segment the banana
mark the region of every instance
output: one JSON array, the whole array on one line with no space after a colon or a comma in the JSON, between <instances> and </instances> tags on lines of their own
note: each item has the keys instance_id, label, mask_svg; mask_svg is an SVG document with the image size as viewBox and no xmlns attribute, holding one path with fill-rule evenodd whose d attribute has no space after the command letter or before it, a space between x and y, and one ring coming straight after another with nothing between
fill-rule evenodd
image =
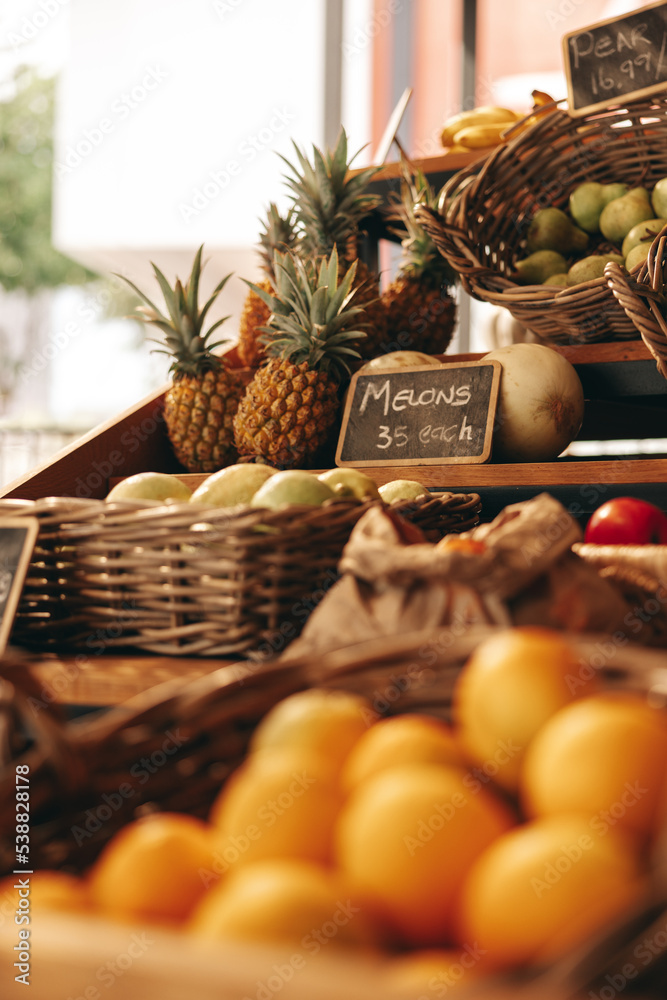
<instances>
[{"instance_id":1,"label":"banana","mask_svg":"<svg viewBox=\"0 0 667 1000\"><path fill-rule=\"evenodd\" d=\"M447 119L442 129L440 138L443 146L448 147L453 144L455 135L465 128L500 122L504 122L506 128L508 123L518 121L521 116L517 113L507 108L496 106L479 106L470 110L461 112Z\"/></svg>"},{"instance_id":2,"label":"banana","mask_svg":"<svg viewBox=\"0 0 667 1000\"><path fill-rule=\"evenodd\" d=\"M554 100L550 95L544 92L534 89L531 93L534 108L540 107L548 104L552 104Z\"/></svg>"},{"instance_id":3,"label":"banana","mask_svg":"<svg viewBox=\"0 0 667 1000\"><path fill-rule=\"evenodd\" d=\"M457 146L462 146L468 149L484 148L494 146L503 142L503 133L516 121L512 119L494 123L469 126L456 133L454 140Z\"/></svg>"}]
</instances>

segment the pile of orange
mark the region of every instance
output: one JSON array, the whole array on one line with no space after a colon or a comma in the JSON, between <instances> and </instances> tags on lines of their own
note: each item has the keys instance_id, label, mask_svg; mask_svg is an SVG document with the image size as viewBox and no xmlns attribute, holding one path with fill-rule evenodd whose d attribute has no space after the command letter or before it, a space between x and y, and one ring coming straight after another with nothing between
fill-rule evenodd
<instances>
[{"instance_id":1,"label":"pile of orange","mask_svg":"<svg viewBox=\"0 0 667 1000\"><path fill-rule=\"evenodd\" d=\"M648 858L667 811L667 728L664 711L637 694L604 690L562 634L543 629L516 628L499 631L477 647L460 674L455 690L452 724L416 713L379 719L368 700L354 694L316 689L294 695L275 706L255 730L248 758L222 788L206 822L174 814L152 814L130 824L107 845L85 880L71 880L51 891L55 906L86 906L119 919L162 921L208 941L235 939L283 942L306 955L341 946L358 946L387 956L388 983L407 990L448 987L500 970L549 963L590 938L642 899L648 877ZM43 873L45 899L55 873Z\"/></svg>"}]
</instances>

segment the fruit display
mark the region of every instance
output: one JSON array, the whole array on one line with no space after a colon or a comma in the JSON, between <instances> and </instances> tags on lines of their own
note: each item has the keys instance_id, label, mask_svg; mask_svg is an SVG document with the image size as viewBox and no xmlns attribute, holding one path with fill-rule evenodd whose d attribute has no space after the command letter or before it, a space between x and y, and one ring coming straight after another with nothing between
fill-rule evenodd
<instances>
[{"instance_id":1,"label":"fruit display","mask_svg":"<svg viewBox=\"0 0 667 1000\"><path fill-rule=\"evenodd\" d=\"M456 304L452 291L458 278L417 219L415 212L419 206L437 207L439 193L432 188L422 171L411 169L403 159L402 167L401 194L388 214L390 223L392 219L400 224L398 229L391 230L400 238L402 251L396 275L383 292L381 300L386 314L386 339L389 344L401 344L406 350L432 355L445 353L453 336L456 320Z\"/></svg>"},{"instance_id":2,"label":"fruit display","mask_svg":"<svg viewBox=\"0 0 667 1000\"><path fill-rule=\"evenodd\" d=\"M644 262L653 239L667 223L662 213L667 213L667 201L664 194L667 178L662 178L650 188L616 182L605 184L595 181L585 181L576 185L570 193L566 207L550 206L539 208L531 219L526 232L524 253L516 258L512 277L521 284L557 284L570 287L603 277L606 263L610 261L623 265L629 272Z\"/></svg>"},{"instance_id":3,"label":"fruit display","mask_svg":"<svg viewBox=\"0 0 667 1000\"><path fill-rule=\"evenodd\" d=\"M354 285L356 306L363 310L365 338L356 345L362 357L370 357L382 352L381 346L385 339L385 311L380 298L379 276L359 256L363 222L370 213L380 207L382 198L370 190L370 184L380 168L371 167L356 172L351 169L357 154L349 155L346 131L341 127L335 147L321 151L313 145L311 158L294 143L296 164L283 158L288 170L285 181L291 195L291 207L294 218L295 239L292 245L293 252L303 261L317 264L322 257L329 257L336 249L344 271L356 262Z\"/></svg>"},{"instance_id":4,"label":"fruit display","mask_svg":"<svg viewBox=\"0 0 667 1000\"><path fill-rule=\"evenodd\" d=\"M212 795L210 808L199 818L173 810L152 811L130 821L109 839L94 861L78 874L42 869L31 876L37 942L42 918L52 913L84 918L91 927L141 929L149 935L168 932L184 957L210 948L207 961L215 962L218 946L266 948L271 956L324 954L342 961L371 962L381 995L422 996L443 985L455 966L464 982L481 986L526 981L598 942L619 921L646 905L667 802L667 726L664 710L637 691L606 687L575 640L545 627L497 628L480 639L457 670L448 717L412 709L395 710L374 695L317 685L284 695L273 703L254 726L244 758ZM12 898L14 875L0 886Z\"/></svg>"},{"instance_id":5,"label":"fruit display","mask_svg":"<svg viewBox=\"0 0 667 1000\"><path fill-rule=\"evenodd\" d=\"M236 458L232 427L232 421L246 382L243 373L214 352L224 341L211 342L211 335L224 323L222 318L204 330L207 314L231 275L223 277L205 304L199 307L199 292L203 247L199 247L189 277L184 284L178 279L172 288L156 264L152 266L166 305L166 314L160 311L147 296L128 279L123 278L146 304L137 309L137 318L158 328L162 333L164 346L156 349L171 358L172 384L164 396L164 419L170 442L179 461L188 472L213 472Z\"/></svg>"},{"instance_id":6,"label":"fruit display","mask_svg":"<svg viewBox=\"0 0 667 1000\"><path fill-rule=\"evenodd\" d=\"M529 343L517 343L493 350L484 355L484 360L497 360L502 366L496 421L493 436L493 454L495 460L540 462L554 460L576 436L582 425L585 405L583 387L574 367L566 358L545 345Z\"/></svg>"},{"instance_id":7,"label":"fruit display","mask_svg":"<svg viewBox=\"0 0 667 1000\"><path fill-rule=\"evenodd\" d=\"M271 315L270 305L251 286L247 293L239 320L237 351L243 365L250 368L255 368L266 358L262 338ZM283 253L292 249L295 242L294 219L293 207L285 215L281 215L276 205L271 203L259 238L261 266L266 276L259 283L259 287L266 293L271 293L274 287L275 279L273 268L275 250Z\"/></svg>"},{"instance_id":8,"label":"fruit display","mask_svg":"<svg viewBox=\"0 0 667 1000\"><path fill-rule=\"evenodd\" d=\"M615 497L603 503L595 509L587 521L584 533L584 542L597 545L667 545L667 515L656 505L637 497Z\"/></svg>"},{"instance_id":9,"label":"fruit display","mask_svg":"<svg viewBox=\"0 0 667 1000\"><path fill-rule=\"evenodd\" d=\"M495 146L503 142L508 132L515 135L533 124L556 103L548 93L534 89L531 93L533 104L531 112L525 115L505 107L490 105L481 105L456 113L447 119L440 133L441 144L450 152L466 152Z\"/></svg>"}]
</instances>

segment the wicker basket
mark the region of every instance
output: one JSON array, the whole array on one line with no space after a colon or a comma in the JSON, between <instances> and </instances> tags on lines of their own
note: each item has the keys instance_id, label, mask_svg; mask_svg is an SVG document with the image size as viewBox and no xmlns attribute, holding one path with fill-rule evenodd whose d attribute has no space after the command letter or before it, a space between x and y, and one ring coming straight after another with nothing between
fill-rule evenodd
<instances>
[{"instance_id":1,"label":"wicker basket","mask_svg":"<svg viewBox=\"0 0 667 1000\"><path fill-rule=\"evenodd\" d=\"M297 635L312 609L337 577L337 564L352 527L374 501L335 500L318 507L293 505L276 511L251 508L222 509L179 504L168 505L48 498L32 503L9 502L12 516L33 516L39 519L39 533L12 632L12 642L41 649L83 649L93 655L109 649L135 648L168 655L253 656L260 659L275 655ZM463 531L478 523L481 506L478 494L443 493L414 502L398 502L389 506L424 529L431 541L452 530Z\"/></svg>"},{"instance_id":2,"label":"wicker basket","mask_svg":"<svg viewBox=\"0 0 667 1000\"><path fill-rule=\"evenodd\" d=\"M417 214L450 266L460 275L463 289L474 297L506 308L521 323L544 341L569 344L635 339L639 336L634 322L618 304L604 277L567 288L545 285L523 286L510 279L515 260L525 255L524 240L531 218L538 209L549 206L566 208L570 192L583 181L619 182L650 187L667 173L667 97L659 96L576 118L557 108L517 135L495 149L486 160L476 162L452 176L443 189L441 213L422 207Z\"/></svg>"},{"instance_id":3,"label":"wicker basket","mask_svg":"<svg viewBox=\"0 0 667 1000\"><path fill-rule=\"evenodd\" d=\"M99 717L62 725L46 711L35 714L29 706L28 663L4 661L0 704L11 705L34 744L26 751L20 738L0 769L0 870L11 871L14 864L13 836L16 763L29 765L31 797L31 861L34 867L57 866L81 872L118 829L148 809L176 810L205 816L223 781L244 757L251 734L266 712L282 697L314 685L360 692L385 714L419 711L449 719L453 684L472 649L493 630L474 627L462 635L447 629L364 643L326 655L319 661L230 665L185 686L166 683ZM614 969L621 945L633 948L653 919L664 933L667 910L663 884L657 878L650 899L598 942L539 975L533 993L520 982L509 995L535 999L587 996L609 968ZM571 636L584 663L594 664L609 689L633 690L665 700L667 689L667 665L663 653L609 643L610 636ZM664 983L665 963L657 959L648 970L651 987L659 975ZM139 767L153 756L156 762L147 781ZM640 978L633 984L642 998L662 995L646 992ZM194 961L187 942L180 941L184 961ZM471 992L471 999L497 995ZM656 863L662 857L659 844Z\"/></svg>"}]
</instances>

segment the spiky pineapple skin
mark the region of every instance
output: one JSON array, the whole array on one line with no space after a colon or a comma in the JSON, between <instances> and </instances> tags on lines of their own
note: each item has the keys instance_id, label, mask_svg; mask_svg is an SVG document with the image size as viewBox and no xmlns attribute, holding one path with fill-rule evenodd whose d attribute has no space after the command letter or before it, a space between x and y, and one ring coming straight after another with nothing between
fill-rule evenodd
<instances>
[{"instance_id":1,"label":"spiky pineapple skin","mask_svg":"<svg viewBox=\"0 0 667 1000\"><path fill-rule=\"evenodd\" d=\"M456 302L448 287L400 273L384 292L382 297L386 320L385 335L389 350L415 350L430 354L444 354L451 342L457 321L457 309Z\"/></svg>"},{"instance_id":2,"label":"spiky pineapple skin","mask_svg":"<svg viewBox=\"0 0 667 1000\"><path fill-rule=\"evenodd\" d=\"M261 328L267 325L271 314L269 308L256 292L250 288L245 298L239 322L239 334L237 348L239 359L244 366L256 369L266 356L265 347L258 339L261 335ZM267 277L256 284L268 292L272 292L272 282Z\"/></svg>"},{"instance_id":3,"label":"spiky pineapple skin","mask_svg":"<svg viewBox=\"0 0 667 1000\"><path fill-rule=\"evenodd\" d=\"M355 290L354 303L363 309L362 321L366 335L355 346L363 360L368 360L386 352L387 330L387 317L385 303L380 292L379 275L370 269L362 259L357 258L357 266L356 279L354 285Z\"/></svg>"},{"instance_id":4,"label":"spiky pineapple skin","mask_svg":"<svg viewBox=\"0 0 667 1000\"><path fill-rule=\"evenodd\" d=\"M325 442L338 414L339 408L338 385L328 374L310 369L307 362L296 364L286 360L270 359L260 367L248 385L233 420L235 444L241 457L254 456L280 468L304 468Z\"/></svg>"},{"instance_id":5,"label":"spiky pineapple skin","mask_svg":"<svg viewBox=\"0 0 667 1000\"><path fill-rule=\"evenodd\" d=\"M164 405L164 418L168 435L178 461L191 473L211 473L233 463L238 458L234 442L233 420L247 383L247 377L237 370L223 366L215 370L210 370L199 376L185 374L174 380L165 394Z\"/></svg>"}]
</instances>

